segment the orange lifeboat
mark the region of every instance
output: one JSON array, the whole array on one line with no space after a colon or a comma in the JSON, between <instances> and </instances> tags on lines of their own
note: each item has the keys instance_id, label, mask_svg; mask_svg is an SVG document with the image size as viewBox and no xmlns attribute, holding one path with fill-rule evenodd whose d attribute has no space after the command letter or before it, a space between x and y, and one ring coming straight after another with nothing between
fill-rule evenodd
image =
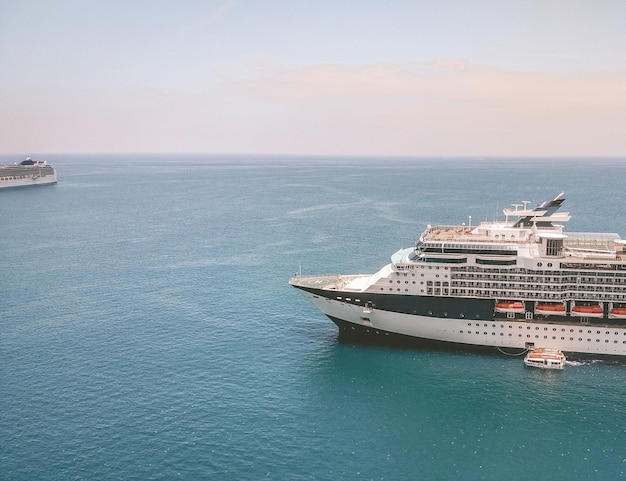
<instances>
[{"instance_id":1,"label":"orange lifeboat","mask_svg":"<svg viewBox=\"0 0 626 481\"><path fill-rule=\"evenodd\" d=\"M594 305L582 305L573 307L572 312L572 316L593 317L603 317L603 310L602 306L596 304Z\"/></svg>"},{"instance_id":2,"label":"orange lifeboat","mask_svg":"<svg viewBox=\"0 0 626 481\"><path fill-rule=\"evenodd\" d=\"M538 304L535 308L535 313L543 315L566 315L566 310L565 306L561 303L544 303Z\"/></svg>"},{"instance_id":3,"label":"orange lifeboat","mask_svg":"<svg viewBox=\"0 0 626 481\"><path fill-rule=\"evenodd\" d=\"M541 348L530 350L523 362L528 366L546 369L563 369L566 363L566 358L562 351L557 349Z\"/></svg>"},{"instance_id":4,"label":"orange lifeboat","mask_svg":"<svg viewBox=\"0 0 626 481\"><path fill-rule=\"evenodd\" d=\"M524 312L524 304L519 301L504 301L495 303L495 310L498 312L510 313L508 312L516 313L520 313Z\"/></svg>"},{"instance_id":5,"label":"orange lifeboat","mask_svg":"<svg viewBox=\"0 0 626 481\"><path fill-rule=\"evenodd\" d=\"M609 318L620 319L626 319L626 307L615 307L610 310L609 314Z\"/></svg>"}]
</instances>

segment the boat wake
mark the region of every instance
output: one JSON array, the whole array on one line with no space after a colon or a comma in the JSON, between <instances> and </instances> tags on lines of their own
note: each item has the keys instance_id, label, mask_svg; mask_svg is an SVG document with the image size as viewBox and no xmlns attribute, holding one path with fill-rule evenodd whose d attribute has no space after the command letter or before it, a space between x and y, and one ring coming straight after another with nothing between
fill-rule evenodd
<instances>
[{"instance_id":1,"label":"boat wake","mask_svg":"<svg viewBox=\"0 0 626 481\"><path fill-rule=\"evenodd\" d=\"M568 366L581 366L586 364L585 362L579 361L572 361L568 360L564 363Z\"/></svg>"}]
</instances>

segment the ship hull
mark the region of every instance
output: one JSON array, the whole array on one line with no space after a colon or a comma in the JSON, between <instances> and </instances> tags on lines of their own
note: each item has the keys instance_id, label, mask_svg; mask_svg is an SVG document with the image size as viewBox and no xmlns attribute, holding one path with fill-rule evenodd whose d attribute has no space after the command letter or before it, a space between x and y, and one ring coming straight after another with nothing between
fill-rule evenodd
<instances>
[{"instance_id":1,"label":"ship hull","mask_svg":"<svg viewBox=\"0 0 626 481\"><path fill-rule=\"evenodd\" d=\"M51 184L57 183L57 178L56 173L52 175L48 175L41 177L28 177L9 179L0 179L0 188L9 188Z\"/></svg>"},{"instance_id":2,"label":"ship hull","mask_svg":"<svg viewBox=\"0 0 626 481\"><path fill-rule=\"evenodd\" d=\"M417 343L433 343L457 347L523 350L532 347L552 348L571 353L611 356L626 356L626 325L590 323L578 318L564 318L558 315L556 320L501 319L493 316L493 304L490 300L447 298L442 299L420 296L394 296L305 288L295 285L316 307L338 325L341 334L404 343L412 339ZM460 309L467 312L461 316L453 314ZM386 308L367 306L368 302L376 306L386 306ZM444 312L442 306L448 306Z\"/></svg>"}]
</instances>

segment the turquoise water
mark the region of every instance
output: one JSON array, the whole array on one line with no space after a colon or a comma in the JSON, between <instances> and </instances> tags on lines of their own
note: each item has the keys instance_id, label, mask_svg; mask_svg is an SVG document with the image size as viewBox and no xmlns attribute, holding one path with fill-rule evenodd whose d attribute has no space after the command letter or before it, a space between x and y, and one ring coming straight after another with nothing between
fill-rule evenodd
<instances>
[{"instance_id":1,"label":"turquoise water","mask_svg":"<svg viewBox=\"0 0 626 481\"><path fill-rule=\"evenodd\" d=\"M601 159L559 160L533 159L314 159L142 155L138 156L48 156L59 172L58 185L0 191L0 408L0 480L140 479L293 480L517 479L547 476L570 480L626 478L626 363L590 360L554 373L525 368L520 358L339 343L336 328L286 282L301 264L303 273L376 271L400 247L409 247L427 223L477 222L501 215L501 209L525 199L537 204L565 190L565 210L572 212L569 230L613 231L626 236L623 189L626 161Z\"/></svg>"}]
</instances>

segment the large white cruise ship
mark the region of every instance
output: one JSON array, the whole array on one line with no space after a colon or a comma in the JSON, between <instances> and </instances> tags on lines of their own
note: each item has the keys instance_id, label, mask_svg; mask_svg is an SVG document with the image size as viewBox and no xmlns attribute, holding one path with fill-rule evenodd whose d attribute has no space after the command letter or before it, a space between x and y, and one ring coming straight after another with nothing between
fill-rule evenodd
<instances>
[{"instance_id":1,"label":"large white cruise ship","mask_svg":"<svg viewBox=\"0 0 626 481\"><path fill-rule=\"evenodd\" d=\"M391 262L372 275L343 275L295 276L288 282L298 289L323 313L338 325L341 333L391 339L418 339L467 346L522 349L551 348L571 353L618 356L626 356L626 241L611 233L565 233L562 224L570 219L569 213L558 211L565 199L561 195L530 210L525 202L504 210L505 221L484 222L479 225L428 225L413 247L392 254Z\"/></svg>"},{"instance_id":2,"label":"large white cruise ship","mask_svg":"<svg viewBox=\"0 0 626 481\"><path fill-rule=\"evenodd\" d=\"M17 187L35 185L49 184L57 182L57 175L53 166L44 161L33 161L31 157L26 157L26 159L18 164L4 165L0 164L0 188Z\"/></svg>"}]
</instances>

